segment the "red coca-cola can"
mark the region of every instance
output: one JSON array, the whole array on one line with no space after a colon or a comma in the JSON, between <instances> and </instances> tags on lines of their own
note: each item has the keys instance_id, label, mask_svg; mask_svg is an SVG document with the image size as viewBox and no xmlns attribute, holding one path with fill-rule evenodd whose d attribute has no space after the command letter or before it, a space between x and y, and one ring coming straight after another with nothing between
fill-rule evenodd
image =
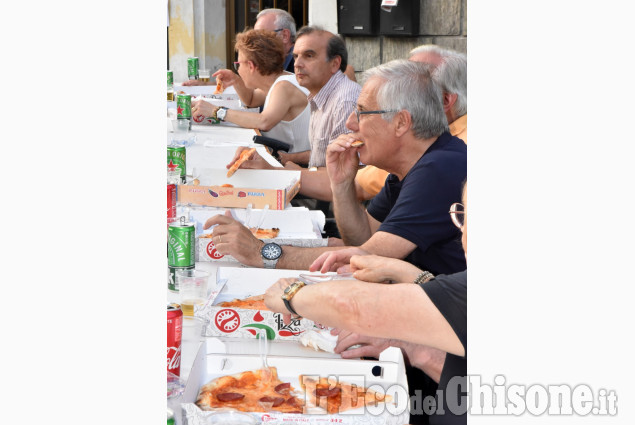
<instances>
[{"instance_id":1,"label":"red coca-cola can","mask_svg":"<svg viewBox=\"0 0 635 425\"><path fill-rule=\"evenodd\" d=\"M167 184L167 218L169 223L171 218L176 218L176 200L177 196L176 191L176 184Z\"/></svg>"},{"instance_id":2,"label":"red coca-cola can","mask_svg":"<svg viewBox=\"0 0 635 425\"><path fill-rule=\"evenodd\" d=\"M167 304L167 371L175 374L175 375L180 376L181 350L183 315L180 305L175 303Z\"/></svg>"}]
</instances>

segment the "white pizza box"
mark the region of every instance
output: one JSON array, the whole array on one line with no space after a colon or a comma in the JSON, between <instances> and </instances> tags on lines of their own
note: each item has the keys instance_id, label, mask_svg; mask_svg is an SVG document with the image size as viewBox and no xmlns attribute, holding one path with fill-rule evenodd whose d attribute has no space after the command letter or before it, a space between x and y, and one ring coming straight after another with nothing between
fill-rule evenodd
<instances>
[{"instance_id":1,"label":"white pizza box","mask_svg":"<svg viewBox=\"0 0 635 425\"><path fill-rule=\"evenodd\" d=\"M267 340L267 347L266 351L268 355L275 356L309 357L316 358L323 358L340 359L341 355L317 349L309 346L305 346L300 342L296 340L284 340L276 339L274 340ZM220 337L206 338L207 352L212 353L242 355L260 355L261 351L261 341L258 339L251 339Z\"/></svg>"},{"instance_id":2,"label":"white pizza box","mask_svg":"<svg viewBox=\"0 0 635 425\"><path fill-rule=\"evenodd\" d=\"M231 209L232 214L235 219L251 228L258 227L264 229L279 228L281 233L275 238L268 238L262 239L265 243L274 242L280 245L288 245L302 247L323 247L328 245L328 239L322 238L322 231L324 227L325 217L323 211L313 211L306 209L267 210L259 209L253 209L249 212L245 209ZM190 212L191 221L196 223L197 230L196 255L197 261L230 261L239 262L233 256L220 254L217 250L211 237L204 237L212 234L213 228L202 230L202 226L207 219L215 215L221 215L225 214L226 209L220 209L204 211L197 209Z\"/></svg>"},{"instance_id":3,"label":"white pizza box","mask_svg":"<svg viewBox=\"0 0 635 425\"><path fill-rule=\"evenodd\" d=\"M305 423L315 424L327 423L383 425L401 425L409 423L409 405L408 388L403 357L400 349L391 346L380 354L379 360L351 360L280 355L267 355L267 366L276 367L279 379L283 382L289 382L301 398L302 392L298 375L332 377L342 382L351 383L393 396L392 402L363 407L336 414L329 415L317 408L306 409L304 414L285 414L277 412L252 412L253 417L264 423L280 424ZM200 388L211 380L219 377L262 368L263 364L261 356L252 354L233 354L209 352L206 343L201 343L186 384L181 403L183 421L189 425L206 425L206 419L212 412L202 410L195 404Z\"/></svg>"},{"instance_id":4,"label":"white pizza box","mask_svg":"<svg viewBox=\"0 0 635 425\"><path fill-rule=\"evenodd\" d=\"M177 202L183 205L201 205L221 207L231 207L246 208L250 203L255 208L264 208L266 204L270 210L283 210L290 202L293 197L299 192L301 171L291 170L266 170L238 169L234 175L228 178L226 169L202 169L198 173L199 185L187 184L178 185L177 194ZM230 184L234 187L223 187L224 184Z\"/></svg>"},{"instance_id":5,"label":"white pizza box","mask_svg":"<svg viewBox=\"0 0 635 425\"><path fill-rule=\"evenodd\" d=\"M266 290L280 278L301 278L308 282L316 282L327 279L352 279L348 277L341 277L334 273L320 274L297 270L250 268L218 267L216 279L218 289L210 296L207 303L202 306L195 306L194 315L203 321L202 336L242 338L256 339L262 331L266 332L267 338L273 340L299 340L306 331L311 330L320 331L328 328L305 318L292 319L290 324L284 324L282 314L266 310L257 310L217 306L220 303L264 294Z\"/></svg>"}]
</instances>

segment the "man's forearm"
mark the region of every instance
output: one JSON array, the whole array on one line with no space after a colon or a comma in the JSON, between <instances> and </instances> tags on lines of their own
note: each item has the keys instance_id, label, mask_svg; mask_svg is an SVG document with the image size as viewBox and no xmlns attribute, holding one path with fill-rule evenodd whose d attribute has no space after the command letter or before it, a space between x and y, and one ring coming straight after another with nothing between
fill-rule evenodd
<instances>
[{"instance_id":1,"label":"man's forearm","mask_svg":"<svg viewBox=\"0 0 635 425\"><path fill-rule=\"evenodd\" d=\"M284 159L285 163L289 161L294 162L292 163L303 165L308 164L310 158L311 150L306 151L291 153L285 153L281 155L281 159Z\"/></svg>"},{"instance_id":2,"label":"man's forearm","mask_svg":"<svg viewBox=\"0 0 635 425\"><path fill-rule=\"evenodd\" d=\"M333 206L335 219L338 227L338 230L343 240L345 245L354 246L360 246L370 238L371 234L367 216L362 204L358 202L354 182L349 185L341 186L333 189Z\"/></svg>"},{"instance_id":3,"label":"man's forearm","mask_svg":"<svg viewBox=\"0 0 635 425\"><path fill-rule=\"evenodd\" d=\"M438 349L426 346L420 345L398 340L391 340L391 345L393 346L400 347L404 353L404 356L411 366L415 367L421 370L437 383L439 382L444 365L446 356L447 353Z\"/></svg>"},{"instance_id":4,"label":"man's forearm","mask_svg":"<svg viewBox=\"0 0 635 425\"><path fill-rule=\"evenodd\" d=\"M311 171L307 169L301 169L301 177L300 194L312 198L324 201L332 201L332 195L329 178L325 167L320 167L315 171Z\"/></svg>"},{"instance_id":5,"label":"man's forearm","mask_svg":"<svg viewBox=\"0 0 635 425\"><path fill-rule=\"evenodd\" d=\"M310 266L316 258L324 252L338 250L338 249L349 248L344 246L340 247L313 247L315 248L288 246L282 246L283 253L278 262L276 268L280 269L303 270L308 270Z\"/></svg>"}]
</instances>

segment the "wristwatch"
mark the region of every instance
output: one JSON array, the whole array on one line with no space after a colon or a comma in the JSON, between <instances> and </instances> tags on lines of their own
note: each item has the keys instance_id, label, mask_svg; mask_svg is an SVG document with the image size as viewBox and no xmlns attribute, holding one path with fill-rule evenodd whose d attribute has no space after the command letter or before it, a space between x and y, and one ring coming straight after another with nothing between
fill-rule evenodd
<instances>
[{"instance_id":1,"label":"wristwatch","mask_svg":"<svg viewBox=\"0 0 635 425\"><path fill-rule=\"evenodd\" d=\"M271 243L265 243L261 249L261 256L263 260L264 268L275 269L278 261L282 254L282 250L280 245L271 242Z\"/></svg>"},{"instance_id":2,"label":"wristwatch","mask_svg":"<svg viewBox=\"0 0 635 425\"><path fill-rule=\"evenodd\" d=\"M284 291L281 297L284 303L286 308L294 315L299 316L299 315L292 307L290 303L291 300L300 289L307 285L301 281L296 281L288 286Z\"/></svg>"},{"instance_id":3,"label":"wristwatch","mask_svg":"<svg viewBox=\"0 0 635 425\"><path fill-rule=\"evenodd\" d=\"M221 121L225 121L225 117L227 113L228 108L223 107L219 107L216 112L216 118L220 120Z\"/></svg>"}]
</instances>

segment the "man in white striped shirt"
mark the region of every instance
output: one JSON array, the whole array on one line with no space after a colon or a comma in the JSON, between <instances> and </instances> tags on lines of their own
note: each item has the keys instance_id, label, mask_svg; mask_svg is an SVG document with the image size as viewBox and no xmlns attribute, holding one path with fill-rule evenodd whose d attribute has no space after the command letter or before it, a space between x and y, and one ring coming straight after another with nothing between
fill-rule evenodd
<instances>
[{"instance_id":1,"label":"man in white striped shirt","mask_svg":"<svg viewBox=\"0 0 635 425\"><path fill-rule=\"evenodd\" d=\"M326 148L330 142L342 134L351 132L346 127L346 120L354 109L362 87L348 78L343 72L347 66L347 52L343 40L338 36L315 26L306 26L298 31L294 48L295 70L296 77L300 85L308 89L310 93L308 98L311 110L309 137L311 148L309 163L309 169L302 169L302 186L301 193L311 196L318 190L330 190L330 184L325 165ZM300 169L296 164L286 163L285 168Z\"/></svg>"}]
</instances>

